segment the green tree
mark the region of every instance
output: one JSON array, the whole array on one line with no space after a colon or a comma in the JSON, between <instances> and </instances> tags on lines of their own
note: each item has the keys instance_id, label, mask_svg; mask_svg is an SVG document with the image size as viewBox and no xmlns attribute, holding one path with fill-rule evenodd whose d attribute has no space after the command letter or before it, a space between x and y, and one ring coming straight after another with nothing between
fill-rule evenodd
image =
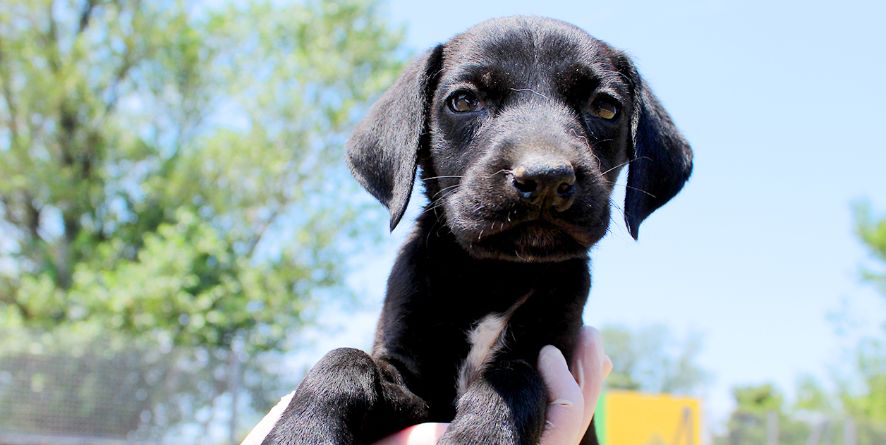
<instances>
[{"instance_id":1,"label":"green tree","mask_svg":"<svg viewBox=\"0 0 886 445\"><path fill-rule=\"evenodd\" d=\"M880 310L880 316L876 321L879 325L879 335L867 336L860 341L854 352L855 386L850 382L842 386L841 400L849 414L881 425L886 427L886 315L886 310ZM856 230L860 240L870 253L871 259L862 269L862 278L877 289L882 304L886 304L886 217L875 217L869 205L861 204L856 207Z\"/></svg>"},{"instance_id":2,"label":"green tree","mask_svg":"<svg viewBox=\"0 0 886 445\"><path fill-rule=\"evenodd\" d=\"M886 318L883 311L872 311L865 315L876 324L873 331L859 332L853 325L854 314L848 308L834 314L832 321L838 334L849 343L844 357L837 361L840 365L831 369L833 376L833 388L829 391L820 383L810 378L803 379L800 386L798 407L849 416L859 421L886 426ZM871 256L861 268L861 279L873 286L881 299L880 304L886 303L886 218L877 218L868 204L859 204L855 206L856 219L856 235Z\"/></svg>"},{"instance_id":3,"label":"green tree","mask_svg":"<svg viewBox=\"0 0 886 445\"><path fill-rule=\"evenodd\" d=\"M768 383L757 385L741 386L734 389L733 394L738 410L751 414L765 414L771 412L781 412L785 406L784 396L776 389L774 385Z\"/></svg>"},{"instance_id":4,"label":"green tree","mask_svg":"<svg viewBox=\"0 0 886 445\"><path fill-rule=\"evenodd\" d=\"M741 386L733 389L733 395L736 405L735 409L730 415L727 425L727 433L722 437L715 437L715 444L741 445L746 444L767 444L776 443L782 445L795 445L805 444L812 433L810 426L806 423L797 421L790 416L788 411L789 407L782 393L773 385L769 383L764 384Z\"/></svg>"},{"instance_id":5,"label":"green tree","mask_svg":"<svg viewBox=\"0 0 886 445\"><path fill-rule=\"evenodd\" d=\"M795 401L789 404L778 390L770 384L741 387L734 389L736 408L730 416L727 435L716 439L716 443L733 444L768 443L768 434L776 430L780 444L808 443L809 438L818 435L826 442L842 443L846 430L850 431L857 444L880 444L886 439L886 320L881 316L877 320L879 331L872 334L848 336L851 314L845 311L836 314L833 321L838 334L852 342L840 364L830 369L832 376L830 387L811 376L802 376L798 383ZM862 268L862 279L874 286L886 300L886 218L876 218L868 205L856 205L856 234L872 256Z\"/></svg>"},{"instance_id":6,"label":"green tree","mask_svg":"<svg viewBox=\"0 0 886 445\"><path fill-rule=\"evenodd\" d=\"M868 204L863 203L856 206L856 232L859 238L871 255L871 264L863 266L862 277L878 289L882 297L886 298L886 217L877 218ZM886 330L886 320L881 320L881 327Z\"/></svg>"},{"instance_id":7,"label":"green tree","mask_svg":"<svg viewBox=\"0 0 886 445\"><path fill-rule=\"evenodd\" d=\"M706 381L706 373L697 362L698 354L701 350L700 337L692 335L683 340L676 339L664 326L652 326L634 330L622 327L608 326L601 330L607 354L612 358L613 369L606 383L608 388L634 390L657 393L689 394L697 392Z\"/></svg>"},{"instance_id":8,"label":"green tree","mask_svg":"<svg viewBox=\"0 0 886 445\"><path fill-rule=\"evenodd\" d=\"M164 365L147 353L132 356L136 381L177 382L163 397L144 397L127 420L119 419L106 434L125 434L144 428L145 418L156 424L173 425L196 407L212 406L222 395L229 352L238 344L250 359L242 371L254 404L266 409L262 388L271 381L262 359L285 347L294 332L309 323L312 304L322 295L347 293L341 285L349 247L365 220L380 216L347 196L353 186L340 159L346 134L367 102L394 78L400 66L400 32L392 30L375 2L356 0L328 2L233 1L219 5L177 1L5 0L0 11L0 324L6 331L0 337L0 364L41 354L88 352L113 363L119 351L148 351L186 346L193 352ZM210 381L206 386L172 376L182 364ZM0 412L12 393L22 382L0 378ZM78 417L111 416L84 402ZM31 375L27 387L44 387L55 379ZM108 333L123 333L138 342L113 341ZM148 376L151 365L161 376Z\"/></svg>"}]
</instances>

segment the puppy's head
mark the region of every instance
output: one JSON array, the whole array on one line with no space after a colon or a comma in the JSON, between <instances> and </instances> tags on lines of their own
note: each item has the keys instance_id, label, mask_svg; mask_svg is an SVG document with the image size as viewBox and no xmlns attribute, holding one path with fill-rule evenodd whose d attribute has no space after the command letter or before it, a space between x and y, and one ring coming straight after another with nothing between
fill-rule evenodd
<instances>
[{"instance_id":1,"label":"puppy's head","mask_svg":"<svg viewBox=\"0 0 886 445\"><path fill-rule=\"evenodd\" d=\"M348 161L355 178L390 210L392 230L407 207L417 165L421 164L428 196L459 243L475 257L525 261L555 261L583 256L605 234L610 218L609 199L621 167L629 168L624 211L626 225L635 239L641 222L682 188L692 169L692 151L625 55L570 24L543 18L517 17L487 21L418 57L372 108L348 143Z\"/></svg>"}]
</instances>

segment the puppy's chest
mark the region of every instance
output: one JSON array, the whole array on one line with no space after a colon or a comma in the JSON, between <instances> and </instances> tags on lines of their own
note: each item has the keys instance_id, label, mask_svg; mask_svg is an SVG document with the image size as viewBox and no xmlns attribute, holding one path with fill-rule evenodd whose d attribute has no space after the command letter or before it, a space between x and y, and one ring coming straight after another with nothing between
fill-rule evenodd
<instances>
[{"instance_id":1,"label":"puppy's chest","mask_svg":"<svg viewBox=\"0 0 886 445\"><path fill-rule=\"evenodd\" d=\"M459 369L458 382L458 395L463 394L471 382L478 378L486 367L488 367L498 353L507 346L509 325L515 313L526 304L533 292L529 290L504 311L496 312L491 312L477 321L466 334L467 342L470 348Z\"/></svg>"}]
</instances>

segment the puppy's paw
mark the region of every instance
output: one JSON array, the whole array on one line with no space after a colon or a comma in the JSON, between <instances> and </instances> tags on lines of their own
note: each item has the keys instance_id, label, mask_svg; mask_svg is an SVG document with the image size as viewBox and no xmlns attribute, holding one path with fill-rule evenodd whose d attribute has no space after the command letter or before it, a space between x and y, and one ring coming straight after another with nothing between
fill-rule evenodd
<instances>
[{"instance_id":1,"label":"puppy's paw","mask_svg":"<svg viewBox=\"0 0 886 445\"><path fill-rule=\"evenodd\" d=\"M350 445L354 443L353 437L345 431L334 427L333 422L325 422L317 418L288 418L281 420L265 438L261 445Z\"/></svg>"},{"instance_id":2,"label":"puppy's paw","mask_svg":"<svg viewBox=\"0 0 886 445\"><path fill-rule=\"evenodd\" d=\"M537 445L539 438L523 437L515 430L514 426L506 423L492 423L487 419L470 419L470 415L454 420L439 441L437 445L472 445L476 444L493 445Z\"/></svg>"}]
</instances>

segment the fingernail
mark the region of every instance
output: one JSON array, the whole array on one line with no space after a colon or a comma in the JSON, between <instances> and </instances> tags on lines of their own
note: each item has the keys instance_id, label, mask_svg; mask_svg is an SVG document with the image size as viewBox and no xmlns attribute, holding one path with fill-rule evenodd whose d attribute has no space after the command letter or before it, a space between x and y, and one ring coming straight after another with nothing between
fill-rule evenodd
<instances>
[{"instance_id":1,"label":"fingernail","mask_svg":"<svg viewBox=\"0 0 886 445\"><path fill-rule=\"evenodd\" d=\"M578 376L577 383L578 383L580 387L584 388L585 383L585 379L584 368L583 364L580 360L577 364L576 369L577 367L576 372Z\"/></svg>"},{"instance_id":2,"label":"fingernail","mask_svg":"<svg viewBox=\"0 0 886 445\"><path fill-rule=\"evenodd\" d=\"M551 345L547 345L542 347L539 354L539 361L544 360L561 360L566 361L559 349Z\"/></svg>"},{"instance_id":3,"label":"fingernail","mask_svg":"<svg viewBox=\"0 0 886 445\"><path fill-rule=\"evenodd\" d=\"M611 372L613 368L613 365L611 360L609 356L608 355L604 355L603 366L603 374L604 378L608 376Z\"/></svg>"}]
</instances>

